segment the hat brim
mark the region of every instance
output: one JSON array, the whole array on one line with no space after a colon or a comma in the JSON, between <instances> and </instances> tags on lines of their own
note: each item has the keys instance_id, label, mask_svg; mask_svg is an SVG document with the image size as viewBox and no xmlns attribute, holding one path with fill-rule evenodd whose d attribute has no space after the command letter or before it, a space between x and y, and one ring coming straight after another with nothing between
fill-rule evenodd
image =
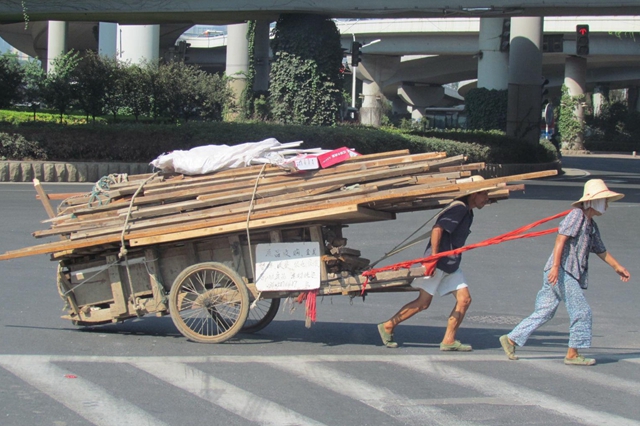
<instances>
[{"instance_id":1,"label":"hat brim","mask_svg":"<svg viewBox=\"0 0 640 426\"><path fill-rule=\"evenodd\" d=\"M490 187L488 187L470 190L467 192L462 193L454 198L456 198L456 199L465 197L476 193L485 192L489 192L494 190L498 188L494 186Z\"/></svg>"},{"instance_id":2,"label":"hat brim","mask_svg":"<svg viewBox=\"0 0 640 426\"><path fill-rule=\"evenodd\" d=\"M623 198L624 194L617 193L609 190L600 193L595 196L591 197L583 197L579 200L572 203L572 207L578 207L582 202L589 201L601 199L607 199L607 201L612 202L617 201Z\"/></svg>"}]
</instances>

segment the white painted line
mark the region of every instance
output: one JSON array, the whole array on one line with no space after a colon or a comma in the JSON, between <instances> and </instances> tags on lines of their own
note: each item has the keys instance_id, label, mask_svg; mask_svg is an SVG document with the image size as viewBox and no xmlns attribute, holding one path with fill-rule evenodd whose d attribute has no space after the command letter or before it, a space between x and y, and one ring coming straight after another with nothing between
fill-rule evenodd
<instances>
[{"instance_id":1,"label":"white painted line","mask_svg":"<svg viewBox=\"0 0 640 426\"><path fill-rule=\"evenodd\" d=\"M392 363L423 374L453 383L466 388L471 388L485 395L489 395L504 399L506 403L513 401L539 406L583 423L599 426L606 425L640 425L640 422L604 412L591 410L586 407L571 403L553 396L549 396L543 393L530 389L518 384L512 384L508 382L457 368L443 363L424 362L420 363L408 362L403 359L398 359Z\"/></svg>"},{"instance_id":2,"label":"white painted line","mask_svg":"<svg viewBox=\"0 0 640 426\"><path fill-rule=\"evenodd\" d=\"M389 390L361 380L341 371L329 368L317 362L292 358L284 360L272 356L264 363L336 393L360 402L409 425L424 425L427 419L429 424L446 425L472 425L473 423L466 422L455 416L430 404L420 405L409 403L406 396L395 394Z\"/></svg>"},{"instance_id":3,"label":"white painted line","mask_svg":"<svg viewBox=\"0 0 640 426\"><path fill-rule=\"evenodd\" d=\"M174 362L170 363L153 361L141 357L134 361L128 362L133 366L177 387L250 421L263 425L283 426L288 425L301 425L323 426L323 424L293 411L287 408L239 388L227 382L223 381L185 364Z\"/></svg>"},{"instance_id":4,"label":"white painted line","mask_svg":"<svg viewBox=\"0 0 640 426\"><path fill-rule=\"evenodd\" d=\"M556 376L564 376L573 380L586 382L595 384L595 385L618 390L633 395L640 396L640 382L613 376L598 372L595 367L566 366L561 362L541 362L529 363L525 361L527 366L531 364L537 369L551 373Z\"/></svg>"},{"instance_id":5,"label":"white painted line","mask_svg":"<svg viewBox=\"0 0 640 426\"><path fill-rule=\"evenodd\" d=\"M36 360L31 357L11 356L0 357L0 366L7 370L34 387L95 425L102 426L144 425L153 426L163 426L165 423L126 401L112 396L103 389L82 378L68 378L64 376L71 373L48 362Z\"/></svg>"}]
</instances>

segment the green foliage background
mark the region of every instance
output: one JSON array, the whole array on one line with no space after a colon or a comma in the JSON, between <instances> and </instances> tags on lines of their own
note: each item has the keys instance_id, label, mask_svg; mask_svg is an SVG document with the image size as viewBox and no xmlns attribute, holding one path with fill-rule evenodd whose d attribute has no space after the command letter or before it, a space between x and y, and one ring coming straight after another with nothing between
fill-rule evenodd
<instances>
[{"instance_id":1,"label":"green foliage background","mask_svg":"<svg viewBox=\"0 0 640 426\"><path fill-rule=\"evenodd\" d=\"M271 112L275 121L286 124L332 125L337 122L342 99L342 76L340 72L343 55L340 42L340 34L334 22L327 17L317 15L295 14L282 14L276 23L271 46L275 60L271 67L270 80L270 94Z\"/></svg>"},{"instance_id":2,"label":"green foliage background","mask_svg":"<svg viewBox=\"0 0 640 426\"><path fill-rule=\"evenodd\" d=\"M476 88L470 90L465 97L465 109L467 112L467 121L469 129L485 130L499 130L506 131L507 121L508 99L508 90L489 90L485 88Z\"/></svg>"}]
</instances>

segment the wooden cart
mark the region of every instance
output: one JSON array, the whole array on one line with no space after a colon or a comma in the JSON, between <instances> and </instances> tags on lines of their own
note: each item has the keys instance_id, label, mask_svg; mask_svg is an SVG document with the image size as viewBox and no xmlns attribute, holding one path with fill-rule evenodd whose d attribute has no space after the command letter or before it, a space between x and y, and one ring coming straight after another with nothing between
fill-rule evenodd
<instances>
[{"instance_id":1,"label":"wooden cart","mask_svg":"<svg viewBox=\"0 0 640 426\"><path fill-rule=\"evenodd\" d=\"M325 224L266 229L251 233L249 246L247 235L240 233L160 244L135 250L129 250L125 260L119 260L117 250L107 254L102 253L94 258L70 258L59 261L58 286L61 297L66 301L68 314L63 317L79 325L90 325L116 322L149 314L163 315L170 314L178 330L186 337L196 342L209 343L223 342L241 332L255 332L264 328L274 319L280 304L280 298L300 295L298 291L274 292L258 292L249 259L256 257L256 244L290 242L317 242L324 252L336 254L322 254L320 265L321 282L317 295L360 295L365 278L355 272L369 263L358 257L359 251L338 245L344 242L341 224ZM421 271L405 270L382 274L367 285L367 292L413 290L409 285Z\"/></svg>"},{"instance_id":2,"label":"wooden cart","mask_svg":"<svg viewBox=\"0 0 640 426\"><path fill-rule=\"evenodd\" d=\"M319 267L315 283L319 283L318 295L344 294L353 296L361 293L366 279L360 274L370 263L357 250L347 247L341 231L347 224L393 220L396 213L438 208L477 189L488 190L491 200L507 199L510 190L523 190L523 185L506 186L508 182L554 175L554 170L487 179L481 182L466 179L472 172L483 169L484 163L466 164L463 156L446 157L446 153L410 154L404 150L355 157L329 168L301 173L290 173L277 167L256 166L199 176L157 175L126 176L111 182L108 193L93 193L67 198L57 213L49 202L49 197L36 181L36 189L49 216L50 229L33 232L36 238L58 236L59 240L1 254L0 260L47 253L58 263L58 290L68 306L66 318L79 325L104 324L152 314L160 315L170 314L177 328L189 339L206 343L223 342L241 331L250 332L260 330L272 321L277 312L280 298L299 295L300 288L287 287L285 291L257 291L261 281L255 277L256 248L261 244L290 244L317 243ZM411 290L412 279L423 275L423 268L380 273L365 287L368 292Z\"/></svg>"}]
</instances>

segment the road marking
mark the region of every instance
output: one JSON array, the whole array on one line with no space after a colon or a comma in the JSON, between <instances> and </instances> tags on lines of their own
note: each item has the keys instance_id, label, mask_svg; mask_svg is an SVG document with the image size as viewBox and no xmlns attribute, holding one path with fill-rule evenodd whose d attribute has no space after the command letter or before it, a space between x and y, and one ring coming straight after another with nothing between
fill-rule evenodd
<instances>
[{"instance_id":1,"label":"road marking","mask_svg":"<svg viewBox=\"0 0 640 426\"><path fill-rule=\"evenodd\" d=\"M471 388L485 395L490 395L507 400L537 406L586 423L598 426L605 425L640 425L639 422L604 412L591 410L586 407L568 402L525 387L519 384L512 384L502 380L454 367L444 363L425 362L417 363L403 359L395 359L392 363L426 375L446 380L451 383L455 383L466 388Z\"/></svg>"},{"instance_id":2,"label":"road marking","mask_svg":"<svg viewBox=\"0 0 640 426\"><path fill-rule=\"evenodd\" d=\"M425 406L414 404L407 404L408 397L396 394L385 388L379 387L369 382L360 380L344 372L327 367L315 361L308 360L292 359L282 360L276 357L271 357L263 362L269 365L334 392L358 401L405 423L412 425L425 425L425 419L429 419L430 424L452 425L472 425L473 423L464 422L459 418L431 405Z\"/></svg>"},{"instance_id":3,"label":"road marking","mask_svg":"<svg viewBox=\"0 0 640 426\"><path fill-rule=\"evenodd\" d=\"M100 387L81 378L66 378L65 376L71 373L51 363L41 361L29 356L15 356L11 357L0 357L0 366L36 388L42 392L95 425L102 426L142 425L155 426L162 426L166 424L134 405L124 400L112 396Z\"/></svg>"},{"instance_id":4,"label":"road marking","mask_svg":"<svg viewBox=\"0 0 640 426\"><path fill-rule=\"evenodd\" d=\"M256 395L239 388L227 382L216 378L186 364L173 362L169 363L141 358L129 364L158 378L170 384L186 391L250 421L263 425L279 426L284 425L300 425L323 426L323 423L318 422Z\"/></svg>"},{"instance_id":5,"label":"road marking","mask_svg":"<svg viewBox=\"0 0 640 426\"><path fill-rule=\"evenodd\" d=\"M140 408L108 394L104 389L81 378L65 379L68 372L54 363L99 363L128 364L161 380L252 422L263 425L322 425L322 423L219 379L197 368L198 363L260 364L292 374L297 378L358 402L409 425L422 425L427 417L432 424L473 425L440 407L449 405L524 405L548 410L584 424L605 425L640 425L639 421L596 410L510 382L463 369L465 362L504 362L567 377L578 384L584 383L615 390L631 395L639 395L640 384L636 381L616 378L591 369L564 366L561 361L563 356L540 354L515 362L506 360L503 354L479 353L464 354L453 353L426 355L366 355L226 356L117 357L103 356L29 355L0 355L0 366L96 425L165 425ZM350 362L374 362L408 369L409 371L447 382L480 393L477 397L411 399L402 394L352 376L327 364L336 363L343 365ZM639 364L640 360L628 354L616 354L606 358Z\"/></svg>"},{"instance_id":6,"label":"road marking","mask_svg":"<svg viewBox=\"0 0 640 426\"><path fill-rule=\"evenodd\" d=\"M532 365L537 369L552 373L554 375L562 375L576 381L582 381L617 390L631 394L640 396L640 384L637 382L617 377L614 379L609 375L595 371L594 368L568 368L564 364L545 362L537 362Z\"/></svg>"}]
</instances>

